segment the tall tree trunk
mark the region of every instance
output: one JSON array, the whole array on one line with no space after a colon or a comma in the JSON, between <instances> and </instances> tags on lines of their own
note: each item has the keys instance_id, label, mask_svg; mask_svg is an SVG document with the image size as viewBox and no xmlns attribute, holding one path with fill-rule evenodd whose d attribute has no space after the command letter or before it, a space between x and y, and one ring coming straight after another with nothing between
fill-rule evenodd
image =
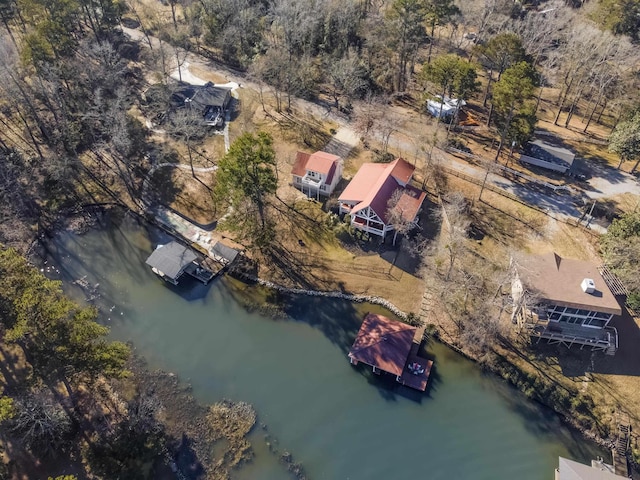
<instances>
[{"instance_id":1,"label":"tall tree trunk","mask_svg":"<svg viewBox=\"0 0 640 480\"><path fill-rule=\"evenodd\" d=\"M593 118L593 117L602 97L602 92L600 92L594 105L592 110L591 111L586 124L583 130L584 133L587 133L587 131Z\"/></svg>"},{"instance_id":2,"label":"tall tree trunk","mask_svg":"<svg viewBox=\"0 0 640 480\"><path fill-rule=\"evenodd\" d=\"M608 104L608 99L605 97L602 107L600 111L596 120L596 123L600 124L601 122L601 118Z\"/></svg>"},{"instance_id":3,"label":"tall tree trunk","mask_svg":"<svg viewBox=\"0 0 640 480\"><path fill-rule=\"evenodd\" d=\"M536 101L536 104L534 113L537 114L538 109L541 102L541 98L543 91L543 87L540 87L538 93Z\"/></svg>"},{"instance_id":4,"label":"tall tree trunk","mask_svg":"<svg viewBox=\"0 0 640 480\"><path fill-rule=\"evenodd\" d=\"M487 101L489 95L490 87L492 82L492 78L493 70L489 68L487 85L486 87L483 99L483 107L487 108L486 107Z\"/></svg>"},{"instance_id":5,"label":"tall tree trunk","mask_svg":"<svg viewBox=\"0 0 640 480\"><path fill-rule=\"evenodd\" d=\"M494 106L492 102L490 108L486 125L488 127L490 127L493 113L494 109Z\"/></svg>"},{"instance_id":6,"label":"tall tree trunk","mask_svg":"<svg viewBox=\"0 0 640 480\"><path fill-rule=\"evenodd\" d=\"M576 93L574 99L572 103L565 122L565 128L568 128L570 122L573 116L578 103L580 100L584 91L584 84Z\"/></svg>"},{"instance_id":7,"label":"tall tree trunk","mask_svg":"<svg viewBox=\"0 0 640 480\"><path fill-rule=\"evenodd\" d=\"M431 27L431 32L429 42L429 46L427 63L430 64L431 59L432 55L432 51L434 40L435 26L435 22L432 22Z\"/></svg>"}]
</instances>

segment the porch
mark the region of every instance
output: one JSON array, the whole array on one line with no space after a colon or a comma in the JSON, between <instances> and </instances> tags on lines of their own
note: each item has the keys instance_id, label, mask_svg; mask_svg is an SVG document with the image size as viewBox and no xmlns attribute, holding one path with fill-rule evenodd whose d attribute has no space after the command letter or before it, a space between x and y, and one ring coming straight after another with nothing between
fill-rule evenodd
<instances>
[{"instance_id":1,"label":"porch","mask_svg":"<svg viewBox=\"0 0 640 480\"><path fill-rule=\"evenodd\" d=\"M615 355L618 348L618 335L617 330L613 327L606 327L602 329L590 328L568 323L560 322L549 322L540 321L538 324L526 326L530 329L530 336L537 339L536 343L539 343L541 339L546 339L548 344L560 344L570 348L575 345L579 345L582 350L585 346L590 347L592 351L603 351L608 355Z\"/></svg>"},{"instance_id":2,"label":"porch","mask_svg":"<svg viewBox=\"0 0 640 480\"><path fill-rule=\"evenodd\" d=\"M359 229L368 233L384 237L388 230L386 226L378 222L372 222L365 219L356 215L351 217L351 225L355 228ZM376 227L380 226L381 228Z\"/></svg>"}]
</instances>

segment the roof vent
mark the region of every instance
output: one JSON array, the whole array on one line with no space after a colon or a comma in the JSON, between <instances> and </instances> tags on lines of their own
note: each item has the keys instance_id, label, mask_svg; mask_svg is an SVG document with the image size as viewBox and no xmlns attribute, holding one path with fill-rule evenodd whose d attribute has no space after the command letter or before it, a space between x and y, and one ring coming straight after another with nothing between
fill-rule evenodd
<instances>
[{"instance_id":1,"label":"roof vent","mask_svg":"<svg viewBox=\"0 0 640 480\"><path fill-rule=\"evenodd\" d=\"M581 286L582 290L586 293L592 294L595 290L595 284L593 279L586 278L582 280Z\"/></svg>"}]
</instances>

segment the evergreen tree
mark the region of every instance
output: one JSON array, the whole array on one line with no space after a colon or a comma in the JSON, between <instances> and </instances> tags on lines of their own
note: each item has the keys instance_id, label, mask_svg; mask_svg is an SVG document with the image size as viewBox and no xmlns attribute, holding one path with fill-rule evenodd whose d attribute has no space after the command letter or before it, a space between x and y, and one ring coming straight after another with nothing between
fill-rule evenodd
<instances>
[{"instance_id":1,"label":"evergreen tree","mask_svg":"<svg viewBox=\"0 0 640 480\"><path fill-rule=\"evenodd\" d=\"M268 246L274 236L274 225L268 214L270 196L275 194L277 187L277 173L276 160L272 137L268 133L260 132L256 134L245 133L234 142L227 153L219 163L214 194L219 201L224 201L229 204L230 210L224 223L225 227L239 234L240 240L247 240L253 246L260 248Z\"/></svg>"},{"instance_id":2,"label":"evergreen tree","mask_svg":"<svg viewBox=\"0 0 640 480\"><path fill-rule=\"evenodd\" d=\"M609 150L619 155L620 161L618 165L618 169L621 167L623 162L629 160L637 160L631 171L633 174L640 163L640 109L637 109L634 114L627 119L618 123L618 124L610 136L609 141Z\"/></svg>"},{"instance_id":3,"label":"evergreen tree","mask_svg":"<svg viewBox=\"0 0 640 480\"><path fill-rule=\"evenodd\" d=\"M526 62L520 62L506 69L494 88L493 97L493 107L497 115L496 121L500 134L500 141L495 159L497 160L503 148L505 141L514 141L520 144L524 144L530 138L533 133L536 121L535 110L535 102L532 101L535 89L539 83L538 75L533 66Z\"/></svg>"}]
</instances>

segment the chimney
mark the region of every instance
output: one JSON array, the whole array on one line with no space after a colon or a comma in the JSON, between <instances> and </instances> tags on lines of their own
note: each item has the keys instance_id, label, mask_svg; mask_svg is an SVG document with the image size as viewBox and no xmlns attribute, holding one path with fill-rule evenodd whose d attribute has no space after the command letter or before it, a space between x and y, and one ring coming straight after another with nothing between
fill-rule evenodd
<instances>
[{"instance_id":1,"label":"chimney","mask_svg":"<svg viewBox=\"0 0 640 480\"><path fill-rule=\"evenodd\" d=\"M582 280L581 286L582 290L586 293L591 294L595 292L595 284L593 279L586 278Z\"/></svg>"}]
</instances>

